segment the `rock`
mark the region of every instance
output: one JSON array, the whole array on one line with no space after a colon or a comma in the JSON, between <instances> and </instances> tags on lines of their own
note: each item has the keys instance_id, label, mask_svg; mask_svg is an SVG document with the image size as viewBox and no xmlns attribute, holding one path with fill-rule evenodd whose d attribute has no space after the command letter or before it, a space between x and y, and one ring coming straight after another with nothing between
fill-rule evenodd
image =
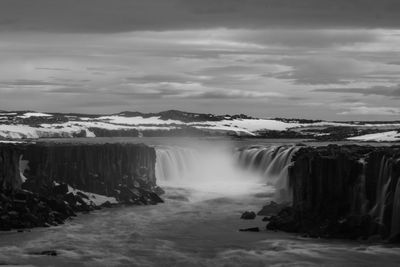
<instances>
[{"instance_id":1,"label":"rock","mask_svg":"<svg viewBox=\"0 0 400 267\"><path fill-rule=\"evenodd\" d=\"M273 231L280 230L290 232L296 232L299 230L299 226L298 222L295 218L295 213L294 209L290 207L287 207L282 210L275 216L272 216L269 222L266 227L267 230L275 230Z\"/></svg>"},{"instance_id":2,"label":"rock","mask_svg":"<svg viewBox=\"0 0 400 267\"><path fill-rule=\"evenodd\" d=\"M298 150L292 159L293 163L289 170L289 187L292 191L292 203L289 208L281 207L276 203L271 203L263 208L258 214L263 215L273 215L267 225L267 229L302 233L304 236L355 239L367 239L372 236L379 236L384 240L388 240L400 232L400 207L400 187L400 147L396 146L386 147L379 147L348 145L344 146L334 145L323 147L303 147ZM276 209L280 211L276 215Z\"/></svg>"},{"instance_id":3,"label":"rock","mask_svg":"<svg viewBox=\"0 0 400 267\"><path fill-rule=\"evenodd\" d=\"M265 217L261 220L265 222L266 221L270 221L272 218L272 216L267 216Z\"/></svg>"},{"instance_id":4,"label":"rock","mask_svg":"<svg viewBox=\"0 0 400 267\"><path fill-rule=\"evenodd\" d=\"M246 220L252 220L256 218L256 216L255 212L251 211L252 212L247 211L243 213L240 218Z\"/></svg>"},{"instance_id":5,"label":"rock","mask_svg":"<svg viewBox=\"0 0 400 267\"><path fill-rule=\"evenodd\" d=\"M101 207L107 208L109 208L113 207L113 204L111 202L107 201L103 203L102 202Z\"/></svg>"},{"instance_id":6,"label":"rock","mask_svg":"<svg viewBox=\"0 0 400 267\"><path fill-rule=\"evenodd\" d=\"M79 191L77 191L76 194L82 198L89 200L89 196Z\"/></svg>"},{"instance_id":7,"label":"rock","mask_svg":"<svg viewBox=\"0 0 400 267\"><path fill-rule=\"evenodd\" d=\"M59 225L72 216L76 216L75 212L87 212L101 208L95 206L88 196L82 192L70 193L68 184L79 190L115 197L127 203L141 205L162 203L163 201L158 195L165 192L155 184L155 161L156 157L154 148L139 144L60 144L38 143L36 144L10 145L0 144L0 230L20 229L33 227ZM21 185L20 168L20 160L27 162L29 168L25 168L24 175L27 179ZM110 207L114 205L107 201L100 207ZM56 177L57 181L52 180Z\"/></svg>"},{"instance_id":8,"label":"rock","mask_svg":"<svg viewBox=\"0 0 400 267\"><path fill-rule=\"evenodd\" d=\"M260 231L259 227L255 227L251 228L239 229L240 232L260 232Z\"/></svg>"},{"instance_id":9,"label":"rock","mask_svg":"<svg viewBox=\"0 0 400 267\"><path fill-rule=\"evenodd\" d=\"M56 195L63 195L67 194L69 190L68 189L68 185L64 183L60 183L62 184L55 185L53 188L53 193Z\"/></svg>"},{"instance_id":10,"label":"rock","mask_svg":"<svg viewBox=\"0 0 400 267\"><path fill-rule=\"evenodd\" d=\"M150 199L151 204L165 203L164 202L164 200L159 197L156 193L152 192L148 192L148 195Z\"/></svg>"},{"instance_id":11,"label":"rock","mask_svg":"<svg viewBox=\"0 0 400 267\"><path fill-rule=\"evenodd\" d=\"M157 186L155 186L153 190L153 192L157 194L159 196L165 194L165 192L161 187Z\"/></svg>"},{"instance_id":12,"label":"rock","mask_svg":"<svg viewBox=\"0 0 400 267\"><path fill-rule=\"evenodd\" d=\"M270 202L270 203L264 206L263 207L257 214L257 215L262 216L266 216L275 215L285 207L286 207L290 204L287 203L279 204L273 201Z\"/></svg>"}]
</instances>

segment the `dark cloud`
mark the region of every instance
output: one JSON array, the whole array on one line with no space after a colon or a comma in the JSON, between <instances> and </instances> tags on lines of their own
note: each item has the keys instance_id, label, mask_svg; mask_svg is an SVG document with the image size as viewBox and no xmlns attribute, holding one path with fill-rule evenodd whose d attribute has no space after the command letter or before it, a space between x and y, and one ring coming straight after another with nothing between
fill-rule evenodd
<instances>
[{"instance_id":1,"label":"dark cloud","mask_svg":"<svg viewBox=\"0 0 400 267\"><path fill-rule=\"evenodd\" d=\"M19 79L20 80L6 81L0 81L0 85L5 86L39 86L56 85L61 85L58 83L45 81L37 80Z\"/></svg>"},{"instance_id":2,"label":"dark cloud","mask_svg":"<svg viewBox=\"0 0 400 267\"><path fill-rule=\"evenodd\" d=\"M59 71L71 71L70 69L66 68L56 68L42 67L38 67L35 69L40 70L44 70Z\"/></svg>"},{"instance_id":3,"label":"dark cloud","mask_svg":"<svg viewBox=\"0 0 400 267\"><path fill-rule=\"evenodd\" d=\"M249 28L271 26L312 27L398 27L400 23L400 4L398 0L301 0L200 0L92 0L0 0L0 30L7 31L19 30L59 32L118 32L140 30L156 30L202 28L212 27Z\"/></svg>"},{"instance_id":4,"label":"dark cloud","mask_svg":"<svg viewBox=\"0 0 400 267\"><path fill-rule=\"evenodd\" d=\"M145 75L134 77L130 77L126 78L126 81L130 82L139 83L158 83L162 82L169 83L186 83L199 79L193 76L180 75L176 74L148 74L150 75Z\"/></svg>"},{"instance_id":5,"label":"dark cloud","mask_svg":"<svg viewBox=\"0 0 400 267\"><path fill-rule=\"evenodd\" d=\"M341 88L319 89L314 90L314 91L319 92L342 93L347 94L361 94L366 96L369 95L373 95L386 96L396 98L400 98L400 86L391 87L381 86L373 86L375 87L367 88Z\"/></svg>"}]
</instances>

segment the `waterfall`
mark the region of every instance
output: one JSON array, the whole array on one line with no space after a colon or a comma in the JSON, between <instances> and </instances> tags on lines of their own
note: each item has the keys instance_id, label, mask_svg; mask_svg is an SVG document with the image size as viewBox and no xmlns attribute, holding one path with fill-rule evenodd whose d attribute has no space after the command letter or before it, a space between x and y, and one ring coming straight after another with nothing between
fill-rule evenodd
<instances>
[{"instance_id":1,"label":"waterfall","mask_svg":"<svg viewBox=\"0 0 400 267\"><path fill-rule=\"evenodd\" d=\"M158 182L162 184L170 181L179 180L183 180L192 169L196 161L197 155L195 150L188 148L182 147L166 146L156 148L156 174Z\"/></svg>"},{"instance_id":2,"label":"waterfall","mask_svg":"<svg viewBox=\"0 0 400 267\"><path fill-rule=\"evenodd\" d=\"M274 186L276 190L275 199L280 202L290 202L292 199L292 193L289 187L288 176L288 169L290 166L293 155L301 148L297 146L274 146L251 147L239 150L237 156L236 156L240 164L245 168L257 171L264 177L267 184Z\"/></svg>"},{"instance_id":3,"label":"waterfall","mask_svg":"<svg viewBox=\"0 0 400 267\"><path fill-rule=\"evenodd\" d=\"M394 156L383 155L379 165L379 174L377 178L376 193L376 198L375 203L372 203L372 207L369 213L384 229L386 228L390 237L394 237L400 233L400 178L394 173L395 165L399 163L399 160Z\"/></svg>"},{"instance_id":4,"label":"waterfall","mask_svg":"<svg viewBox=\"0 0 400 267\"><path fill-rule=\"evenodd\" d=\"M216 196L226 196L235 197L258 193L271 193L274 189L267 186L262 181L261 175L255 173L245 169L240 166L234 156L236 151L230 146L212 143L202 143L199 145L192 145L183 147L177 146L156 146L156 174L157 184L165 188L174 189L180 188L197 193L196 200L202 200Z\"/></svg>"},{"instance_id":5,"label":"waterfall","mask_svg":"<svg viewBox=\"0 0 400 267\"><path fill-rule=\"evenodd\" d=\"M393 206L392 218L391 227L391 237L395 237L396 235L400 234L400 178L399 176L397 183L394 195Z\"/></svg>"}]
</instances>

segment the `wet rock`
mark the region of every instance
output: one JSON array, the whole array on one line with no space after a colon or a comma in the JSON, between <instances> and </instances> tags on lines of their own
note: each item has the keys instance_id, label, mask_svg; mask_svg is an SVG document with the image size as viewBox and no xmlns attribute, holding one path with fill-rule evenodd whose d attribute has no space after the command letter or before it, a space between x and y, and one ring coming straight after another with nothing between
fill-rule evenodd
<instances>
[{"instance_id":1,"label":"wet rock","mask_svg":"<svg viewBox=\"0 0 400 267\"><path fill-rule=\"evenodd\" d=\"M251 212L249 211L247 211L243 213L240 218L246 220L252 220L256 218L256 216L255 212L251 211Z\"/></svg>"},{"instance_id":2,"label":"wet rock","mask_svg":"<svg viewBox=\"0 0 400 267\"><path fill-rule=\"evenodd\" d=\"M299 229L299 225L296 219L295 218L295 213L294 209L290 207L287 207L282 210L275 216L271 217L269 222L266 227L267 230L275 230L273 231L280 230L290 232L297 232Z\"/></svg>"},{"instance_id":3,"label":"wet rock","mask_svg":"<svg viewBox=\"0 0 400 267\"><path fill-rule=\"evenodd\" d=\"M110 208L114 206L111 202L108 201L104 202L102 205L101 203L101 207L108 208Z\"/></svg>"},{"instance_id":4,"label":"wet rock","mask_svg":"<svg viewBox=\"0 0 400 267\"><path fill-rule=\"evenodd\" d=\"M259 227L255 227L251 228L239 229L240 232L260 232L260 231Z\"/></svg>"},{"instance_id":5,"label":"wet rock","mask_svg":"<svg viewBox=\"0 0 400 267\"><path fill-rule=\"evenodd\" d=\"M273 201L270 202L270 203L264 206L263 207L257 214L257 215L262 216L266 216L275 215L285 207L289 206L290 205L286 203L280 204L279 204Z\"/></svg>"}]
</instances>

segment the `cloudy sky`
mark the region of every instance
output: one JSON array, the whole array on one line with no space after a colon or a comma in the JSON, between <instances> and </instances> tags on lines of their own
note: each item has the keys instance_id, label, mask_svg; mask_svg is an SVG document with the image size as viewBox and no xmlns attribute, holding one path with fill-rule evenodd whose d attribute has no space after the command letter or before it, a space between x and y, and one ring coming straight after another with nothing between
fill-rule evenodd
<instances>
[{"instance_id":1,"label":"cloudy sky","mask_svg":"<svg viewBox=\"0 0 400 267\"><path fill-rule=\"evenodd\" d=\"M110 113L126 110L148 112L176 109L197 112L229 114L243 113L263 117L287 117L341 120L400 120L400 1L394 0L157 0L0 0L0 110L29 110L98 113Z\"/></svg>"}]
</instances>

